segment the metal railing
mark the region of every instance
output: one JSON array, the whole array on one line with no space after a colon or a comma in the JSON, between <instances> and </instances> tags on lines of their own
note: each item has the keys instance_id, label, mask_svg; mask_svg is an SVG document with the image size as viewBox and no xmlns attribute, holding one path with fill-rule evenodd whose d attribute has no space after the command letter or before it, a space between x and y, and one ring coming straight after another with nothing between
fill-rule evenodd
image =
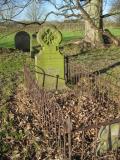
<instances>
[{"instance_id":1,"label":"metal railing","mask_svg":"<svg viewBox=\"0 0 120 160\"><path fill-rule=\"evenodd\" d=\"M99 131L102 126L111 126L112 124L119 123L120 119L119 117L115 119L115 115L109 117L109 114L113 114L108 112L107 118L102 115L99 116L100 112L100 107L107 108L115 108L115 110L120 107L120 103L119 94L111 95L111 88L105 86L107 81L104 81L97 75L92 76L90 73L82 70L82 73L79 74L79 80L75 77L75 84L77 81L77 90L75 87L74 90L75 94L80 98L85 98L84 102L88 103L88 107L94 106L90 110L89 118L84 116L83 121L81 118L80 124L77 124L78 120L78 115L73 115L77 117L72 118L75 108L70 106L68 107L69 111L68 113L63 109L56 99L55 93L50 91L49 92L44 89L44 87L40 87L37 83L34 77L32 72L30 71L29 67L25 66L24 69L25 83L29 93L31 97L35 104L35 108L39 115L38 120L39 118L40 125L49 138L49 146L54 150L60 155L61 155L63 160L67 160L67 159L71 160L75 159L76 160L98 160L100 159L105 160L110 159L110 160L114 159L118 160L120 159L119 148L114 152L110 147L105 153L101 155L97 155L97 148L99 143L98 140L98 135ZM80 105L84 106L86 105L81 103L77 105L77 109L79 109ZM69 98L72 98L73 95L71 94ZM89 101L93 101L90 104ZM109 144L109 138L108 141ZM109 137L109 132L108 135Z\"/></svg>"},{"instance_id":2,"label":"metal railing","mask_svg":"<svg viewBox=\"0 0 120 160\"><path fill-rule=\"evenodd\" d=\"M60 77L59 75L55 75L57 76L49 74L44 71L43 69L35 65L29 65L32 67L30 71L34 73L35 74L41 75L42 79L41 77L42 81L41 80L40 85L43 89L45 86L46 81L46 77L49 78L50 77L51 79L52 77L55 83L53 90L58 90L59 88L58 89L59 84L59 80L65 81L65 79ZM49 87L48 88L49 90Z\"/></svg>"}]
</instances>

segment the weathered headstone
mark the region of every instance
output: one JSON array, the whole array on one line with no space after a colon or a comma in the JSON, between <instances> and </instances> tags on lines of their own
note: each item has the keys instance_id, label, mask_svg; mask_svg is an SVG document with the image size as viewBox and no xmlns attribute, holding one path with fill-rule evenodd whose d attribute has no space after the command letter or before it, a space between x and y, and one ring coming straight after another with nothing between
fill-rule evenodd
<instances>
[{"instance_id":1,"label":"weathered headstone","mask_svg":"<svg viewBox=\"0 0 120 160\"><path fill-rule=\"evenodd\" d=\"M120 146L120 123L116 123L114 124L101 127L101 130L100 128L98 136L99 144L97 148L97 155L103 154L104 153L108 151L109 149L109 151L113 150L117 150Z\"/></svg>"},{"instance_id":2,"label":"weathered headstone","mask_svg":"<svg viewBox=\"0 0 120 160\"><path fill-rule=\"evenodd\" d=\"M55 89L55 87L58 87L58 89L61 89L65 87L65 83L63 79L64 79L64 56L62 55L61 54L59 50L59 45L61 41L62 37L61 33L55 28L57 27L51 26L45 26L38 32L37 37L38 42L41 46L41 49L38 55L35 56L35 65L42 69L42 73L48 74L44 77L43 75L37 74L37 78L39 82L43 84L44 82L44 87L50 89ZM62 79L58 79L58 77L60 78ZM38 69L37 67L36 69ZM58 80L58 84L57 82Z\"/></svg>"},{"instance_id":3,"label":"weathered headstone","mask_svg":"<svg viewBox=\"0 0 120 160\"><path fill-rule=\"evenodd\" d=\"M23 51L24 52L29 52L30 50L30 36L27 32L23 31L18 32L15 36L15 48Z\"/></svg>"},{"instance_id":4,"label":"weathered headstone","mask_svg":"<svg viewBox=\"0 0 120 160\"><path fill-rule=\"evenodd\" d=\"M40 47L41 47L37 40L37 32L33 34L32 33L31 40L31 49L30 50L31 54L31 58L35 58L35 55L39 53Z\"/></svg>"}]
</instances>

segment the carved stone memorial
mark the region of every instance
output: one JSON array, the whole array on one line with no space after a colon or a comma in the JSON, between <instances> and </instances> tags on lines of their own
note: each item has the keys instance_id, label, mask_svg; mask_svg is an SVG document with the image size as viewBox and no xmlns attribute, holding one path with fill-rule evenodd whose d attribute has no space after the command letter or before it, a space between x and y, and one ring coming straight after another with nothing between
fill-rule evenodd
<instances>
[{"instance_id":1,"label":"carved stone memorial","mask_svg":"<svg viewBox=\"0 0 120 160\"><path fill-rule=\"evenodd\" d=\"M65 87L64 76L64 56L62 55L61 54L59 50L59 45L61 41L62 37L61 33L55 28L57 27L51 26L45 26L38 32L37 37L38 42L41 46L41 49L38 55L35 56L35 65L38 67L35 69L40 71L40 68L42 73L43 74L37 74L37 78L38 82L42 83L45 89L46 88L51 89L55 89L57 86L59 90ZM39 70L38 68L39 66Z\"/></svg>"},{"instance_id":2,"label":"carved stone memorial","mask_svg":"<svg viewBox=\"0 0 120 160\"><path fill-rule=\"evenodd\" d=\"M15 36L15 48L19 50L22 50L24 52L29 52L30 50L30 36L27 32L23 31L18 32Z\"/></svg>"},{"instance_id":3,"label":"carved stone memorial","mask_svg":"<svg viewBox=\"0 0 120 160\"><path fill-rule=\"evenodd\" d=\"M99 144L97 148L97 155L103 154L104 153L108 151L109 149L109 151L113 150L117 150L120 146L120 138L119 140L120 132L120 123L117 123L113 124L101 127L99 131L98 136Z\"/></svg>"}]
</instances>

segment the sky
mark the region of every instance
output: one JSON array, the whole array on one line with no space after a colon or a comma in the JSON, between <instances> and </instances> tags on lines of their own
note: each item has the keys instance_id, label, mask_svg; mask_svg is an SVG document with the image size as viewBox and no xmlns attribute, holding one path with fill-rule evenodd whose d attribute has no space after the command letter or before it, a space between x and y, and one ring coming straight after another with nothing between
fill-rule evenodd
<instances>
[{"instance_id":1,"label":"sky","mask_svg":"<svg viewBox=\"0 0 120 160\"><path fill-rule=\"evenodd\" d=\"M48 2L47 2L41 5L41 11L43 11L42 15L44 18L46 14L47 15L50 11L56 11L55 7ZM49 21L57 21L55 20L60 21L64 20L64 17L62 16L57 16L53 14L52 14L46 19ZM15 18L16 20L20 19L19 20L27 19L27 15L26 17L28 10L27 12L27 7L22 13ZM56 0L58 5L59 4L61 3L61 0Z\"/></svg>"},{"instance_id":2,"label":"sky","mask_svg":"<svg viewBox=\"0 0 120 160\"><path fill-rule=\"evenodd\" d=\"M42 10L42 16L47 15L47 13L49 13L51 11L56 11L56 8L55 10L54 6L47 2L46 4L45 2L45 4L41 6ZM51 15L46 19L49 21L60 21L64 20L64 17L62 16L56 16L52 14L53 15ZM18 19L21 20L27 19L27 15L26 17L27 13L27 7L20 15L15 18L17 21ZM111 2L113 2L113 0L107 0L107 3L104 3L104 13L107 13L109 10L111 6ZM57 2L57 4L61 4L62 0L53 0ZM18 1L20 2L21 0Z\"/></svg>"}]
</instances>

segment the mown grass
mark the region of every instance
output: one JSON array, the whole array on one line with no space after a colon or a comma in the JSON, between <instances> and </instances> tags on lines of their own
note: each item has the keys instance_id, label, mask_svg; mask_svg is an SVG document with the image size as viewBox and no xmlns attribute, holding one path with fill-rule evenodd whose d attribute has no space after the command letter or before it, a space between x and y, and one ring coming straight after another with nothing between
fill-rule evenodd
<instances>
[{"instance_id":1,"label":"mown grass","mask_svg":"<svg viewBox=\"0 0 120 160\"><path fill-rule=\"evenodd\" d=\"M120 28L109 28L109 29L113 35L118 36L116 37L120 37Z\"/></svg>"},{"instance_id":2,"label":"mown grass","mask_svg":"<svg viewBox=\"0 0 120 160\"><path fill-rule=\"evenodd\" d=\"M8 35L6 32L5 34L1 34L0 37L0 47L7 48L15 48L14 45L15 47L14 39L15 33L10 33L12 34L8 33Z\"/></svg>"},{"instance_id":3,"label":"mown grass","mask_svg":"<svg viewBox=\"0 0 120 160\"><path fill-rule=\"evenodd\" d=\"M6 34L1 33L0 38L0 47L9 48L15 48L15 44L14 39L15 33L4 33ZM63 40L62 43L63 43L73 40L73 41L76 40L80 39L84 37L84 31L78 31L80 30L76 31L63 31L65 30L61 31L63 36ZM112 33L114 35L120 37L120 28L109 28L109 29ZM30 34L32 34L31 32Z\"/></svg>"},{"instance_id":4,"label":"mown grass","mask_svg":"<svg viewBox=\"0 0 120 160\"><path fill-rule=\"evenodd\" d=\"M80 39L84 37L84 32L80 31L64 31L62 32L63 38L63 43L68 41Z\"/></svg>"}]
</instances>

